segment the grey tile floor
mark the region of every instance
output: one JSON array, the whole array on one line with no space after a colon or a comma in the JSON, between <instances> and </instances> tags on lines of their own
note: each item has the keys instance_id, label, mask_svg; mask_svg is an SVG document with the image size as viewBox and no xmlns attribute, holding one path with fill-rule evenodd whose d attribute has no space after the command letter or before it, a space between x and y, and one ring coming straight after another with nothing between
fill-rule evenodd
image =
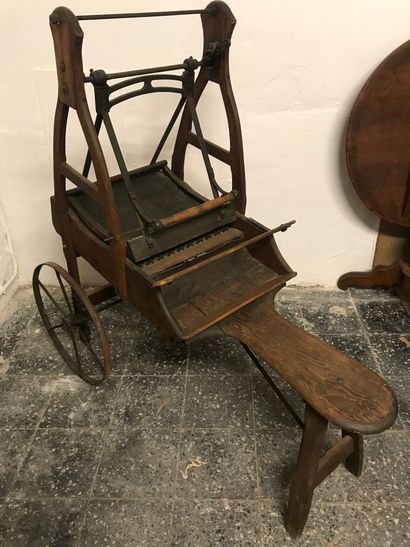
<instances>
[{"instance_id":1,"label":"grey tile floor","mask_svg":"<svg viewBox=\"0 0 410 547\"><path fill-rule=\"evenodd\" d=\"M49 343L38 317L29 291L21 291L16 312L0 330L0 543L6 547L32 545L97 545L221 546L259 545L272 546L292 544L284 531L283 516L291 473L297 456L300 432L238 344L214 338L186 346L164 342L141 316L125 304L106 312L104 318L111 342L114 364L113 376L103 386L91 387L72 375ZM278 295L277 307L286 317L356 357L384 376L396 391L401 411L393 430L365 439L365 470L360 480L340 468L316 490L310 517L299 545L366 545L395 546L410 545L410 350L399 337L410 337L410 320L399 301L389 292L357 291L345 293L318 289L287 288ZM289 393L297 408L303 406L294 394Z\"/></svg>"}]
</instances>

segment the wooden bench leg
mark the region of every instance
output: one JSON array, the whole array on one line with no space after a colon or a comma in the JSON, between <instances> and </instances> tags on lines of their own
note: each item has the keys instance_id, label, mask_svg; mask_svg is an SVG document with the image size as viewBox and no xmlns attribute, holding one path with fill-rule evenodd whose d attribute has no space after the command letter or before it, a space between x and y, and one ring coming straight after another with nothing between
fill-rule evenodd
<instances>
[{"instance_id":1,"label":"wooden bench leg","mask_svg":"<svg viewBox=\"0 0 410 547\"><path fill-rule=\"evenodd\" d=\"M300 536L304 528L309 512L313 495L314 489L317 484L317 477L319 469L320 459L323 451L326 431L328 422L310 406L306 403L304 430L298 458L297 464L291 484L286 520L286 527L290 536L295 539Z\"/></svg>"},{"instance_id":2,"label":"wooden bench leg","mask_svg":"<svg viewBox=\"0 0 410 547\"><path fill-rule=\"evenodd\" d=\"M359 477L361 474L363 466L363 436L359 434L349 432L342 430L342 437L348 436L352 438L353 442L353 451L351 455L347 457L344 463L347 470L356 476Z\"/></svg>"},{"instance_id":3,"label":"wooden bench leg","mask_svg":"<svg viewBox=\"0 0 410 547\"><path fill-rule=\"evenodd\" d=\"M362 471L363 457L363 440L362 435L342 430L342 438L328 450L324 453L325 436L328 423L326 419L314 410L310 405L306 404L304 430L297 463L291 484L286 519L286 527L290 536L295 539L301 535L308 517L315 487L317 486L343 462L348 470L358 477Z\"/></svg>"}]
</instances>

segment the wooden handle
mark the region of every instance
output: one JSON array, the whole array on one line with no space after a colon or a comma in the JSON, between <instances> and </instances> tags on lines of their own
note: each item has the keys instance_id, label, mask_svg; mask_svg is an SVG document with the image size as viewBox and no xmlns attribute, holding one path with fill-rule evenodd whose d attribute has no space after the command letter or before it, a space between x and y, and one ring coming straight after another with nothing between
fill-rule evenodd
<instances>
[{"instance_id":1,"label":"wooden handle","mask_svg":"<svg viewBox=\"0 0 410 547\"><path fill-rule=\"evenodd\" d=\"M201 204L202 205L192 207L160 220L152 222L152 225L155 231L163 229L172 225L180 223L192 218L199 216L209 211L234 201L238 196L238 192L234 190L233 191L215 199L209 200Z\"/></svg>"}]
</instances>

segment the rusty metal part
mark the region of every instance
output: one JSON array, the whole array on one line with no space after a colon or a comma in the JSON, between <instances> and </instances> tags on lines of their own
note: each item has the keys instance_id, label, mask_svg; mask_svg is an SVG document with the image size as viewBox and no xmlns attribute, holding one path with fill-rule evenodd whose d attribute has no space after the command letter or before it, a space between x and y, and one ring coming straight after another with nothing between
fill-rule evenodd
<instances>
[{"instance_id":1,"label":"rusty metal part","mask_svg":"<svg viewBox=\"0 0 410 547\"><path fill-rule=\"evenodd\" d=\"M90 384L99 384L108 377L111 371L111 359L109 346L104 327L93 304L84 291L68 272L55 262L46 262L37 266L33 274L33 289L36 302L39 312L47 331L57 350L73 371ZM53 295L40 279L40 274L43 267L51 268L55 273L63 299ZM97 371L93 374L84 369L80 348L86 348L87 352L93 363L93 369ZM50 315L45 307L44 294L52 305L52 308L60 319L54 325L50 320ZM92 326L94 326L102 355L102 360L91 344L91 339ZM68 352L62 341L63 332L67 334L71 342L72 352ZM71 290L71 295L69 295L63 281L67 283Z\"/></svg>"}]
</instances>

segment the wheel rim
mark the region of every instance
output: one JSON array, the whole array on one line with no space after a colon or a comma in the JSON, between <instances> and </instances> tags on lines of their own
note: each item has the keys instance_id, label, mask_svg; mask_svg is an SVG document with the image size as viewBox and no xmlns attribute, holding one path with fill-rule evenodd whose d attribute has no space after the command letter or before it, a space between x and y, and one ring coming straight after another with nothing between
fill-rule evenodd
<instances>
[{"instance_id":1,"label":"wheel rim","mask_svg":"<svg viewBox=\"0 0 410 547\"><path fill-rule=\"evenodd\" d=\"M89 384L98 384L108 377L111 371L111 360L109 346L104 327L92 303L80 285L59 264L48 262L37 266L33 274L33 290L37 306L44 325L53 343L60 354L73 371ZM40 275L44 267L53 270L57 283L57 289L48 288L41 280Z\"/></svg>"}]
</instances>

